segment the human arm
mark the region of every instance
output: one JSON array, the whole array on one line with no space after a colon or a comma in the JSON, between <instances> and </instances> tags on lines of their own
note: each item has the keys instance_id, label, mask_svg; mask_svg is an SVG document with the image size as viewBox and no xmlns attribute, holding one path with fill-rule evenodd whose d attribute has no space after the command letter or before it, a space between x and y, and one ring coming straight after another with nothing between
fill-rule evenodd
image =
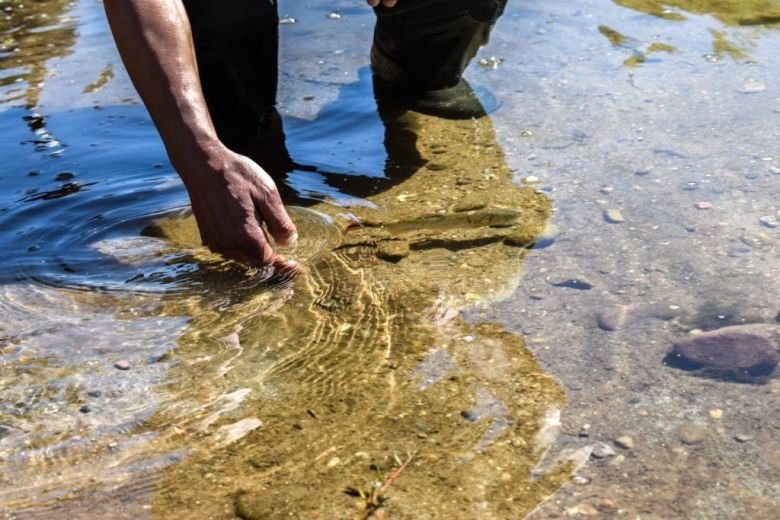
<instances>
[{"instance_id":1,"label":"human arm","mask_svg":"<svg viewBox=\"0 0 780 520\"><path fill-rule=\"evenodd\" d=\"M277 244L292 244L297 238L296 229L285 210L274 182L262 168L250 159L228 149L218 138L202 93L189 21L181 0L105 0L105 8L115 41L130 77L148 109L164 143L170 159L186 186L204 244L214 251L227 257L255 267L273 266L283 269L297 270L297 265L274 252L262 228L263 222Z\"/></svg>"}]
</instances>

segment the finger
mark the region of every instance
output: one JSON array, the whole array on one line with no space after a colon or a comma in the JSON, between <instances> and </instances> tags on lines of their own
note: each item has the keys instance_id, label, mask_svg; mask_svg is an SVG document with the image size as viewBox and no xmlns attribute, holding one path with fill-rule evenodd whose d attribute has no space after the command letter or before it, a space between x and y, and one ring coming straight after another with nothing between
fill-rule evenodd
<instances>
[{"instance_id":1,"label":"finger","mask_svg":"<svg viewBox=\"0 0 780 520\"><path fill-rule=\"evenodd\" d=\"M375 7L379 4L379 0L367 0L368 5L372 7Z\"/></svg>"},{"instance_id":2,"label":"finger","mask_svg":"<svg viewBox=\"0 0 780 520\"><path fill-rule=\"evenodd\" d=\"M384 6L390 8L395 6L397 2L397 0L383 0L382 2Z\"/></svg>"},{"instance_id":3,"label":"finger","mask_svg":"<svg viewBox=\"0 0 780 520\"><path fill-rule=\"evenodd\" d=\"M266 225L270 234L278 245L293 245L297 240L298 236L296 227L285 209L277 190L274 190L268 193L264 199L257 197L254 200L256 210L262 220Z\"/></svg>"},{"instance_id":4,"label":"finger","mask_svg":"<svg viewBox=\"0 0 780 520\"><path fill-rule=\"evenodd\" d=\"M294 260L286 258L275 253L269 258L267 257L263 260L258 261L257 257L254 256L241 249L225 249L223 250L213 250L226 258L238 262L248 267L261 269L272 268L272 275L274 279L283 280L293 278L304 271L303 266Z\"/></svg>"},{"instance_id":5,"label":"finger","mask_svg":"<svg viewBox=\"0 0 780 520\"><path fill-rule=\"evenodd\" d=\"M247 229L246 241L239 255L243 254L245 259L242 263L254 267L261 268L272 267L274 278L290 278L300 273L303 269L298 262L284 257L274 252L267 240L262 228L258 226Z\"/></svg>"}]
</instances>

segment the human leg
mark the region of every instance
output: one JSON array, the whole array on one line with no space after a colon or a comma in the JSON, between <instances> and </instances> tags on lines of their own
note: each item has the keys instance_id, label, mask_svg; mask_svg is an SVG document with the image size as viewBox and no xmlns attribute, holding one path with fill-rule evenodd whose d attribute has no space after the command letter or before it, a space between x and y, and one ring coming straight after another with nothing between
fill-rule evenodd
<instances>
[{"instance_id":1,"label":"human leg","mask_svg":"<svg viewBox=\"0 0 780 520\"><path fill-rule=\"evenodd\" d=\"M502 14L507 0L409 0L400 2L393 8L375 7L377 17L371 54L372 70L382 81L394 87L410 91L429 91L453 87L459 83L463 72L480 47L488 41L490 32L498 17Z\"/></svg>"},{"instance_id":2,"label":"human leg","mask_svg":"<svg viewBox=\"0 0 780 520\"><path fill-rule=\"evenodd\" d=\"M232 148L252 142L265 127L276 102L278 54L278 16L276 3L269 0L232 0L228 2L217 2L213 0L185 0L184 4L191 24L202 88L211 116L221 140Z\"/></svg>"}]
</instances>

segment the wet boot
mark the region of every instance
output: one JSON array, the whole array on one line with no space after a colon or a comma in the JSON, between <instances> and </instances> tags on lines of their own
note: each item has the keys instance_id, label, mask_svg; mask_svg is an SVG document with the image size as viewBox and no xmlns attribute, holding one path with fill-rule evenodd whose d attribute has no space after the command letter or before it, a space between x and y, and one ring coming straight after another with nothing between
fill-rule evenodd
<instances>
[{"instance_id":1,"label":"wet boot","mask_svg":"<svg viewBox=\"0 0 780 520\"><path fill-rule=\"evenodd\" d=\"M506 0L418 0L398 3L394 8L375 7L377 18L371 55L372 69L376 77L375 83L377 96L394 96L416 111L447 118L460 119L482 116L496 108L499 103L486 91L475 92L462 77L463 72L480 47L487 43L491 29L504 10Z\"/></svg>"}]
</instances>

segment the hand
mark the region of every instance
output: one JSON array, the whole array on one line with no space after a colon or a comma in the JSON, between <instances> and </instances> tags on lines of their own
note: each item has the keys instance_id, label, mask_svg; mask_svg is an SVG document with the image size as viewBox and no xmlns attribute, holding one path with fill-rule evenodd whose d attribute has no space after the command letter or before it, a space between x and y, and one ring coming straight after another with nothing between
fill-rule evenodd
<instances>
[{"instance_id":1,"label":"hand","mask_svg":"<svg viewBox=\"0 0 780 520\"><path fill-rule=\"evenodd\" d=\"M380 3L385 7L386 7L390 8L395 6L397 2L397 0L380 0L367 0L367 3L372 7L377 7Z\"/></svg>"},{"instance_id":2,"label":"hand","mask_svg":"<svg viewBox=\"0 0 780 520\"><path fill-rule=\"evenodd\" d=\"M274 182L264 169L248 158L221 147L214 151L206 151L206 161L187 160L193 164L177 166L188 190L193 211L204 243L213 251L226 257L254 267L264 267L271 266L288 274L297 274L301 269L298 264L275 253L269 243L262 227L263 222L276 243L280 245L289 245L297 240L297 229L285 210Z\"/></svg>"}]
</instances>

